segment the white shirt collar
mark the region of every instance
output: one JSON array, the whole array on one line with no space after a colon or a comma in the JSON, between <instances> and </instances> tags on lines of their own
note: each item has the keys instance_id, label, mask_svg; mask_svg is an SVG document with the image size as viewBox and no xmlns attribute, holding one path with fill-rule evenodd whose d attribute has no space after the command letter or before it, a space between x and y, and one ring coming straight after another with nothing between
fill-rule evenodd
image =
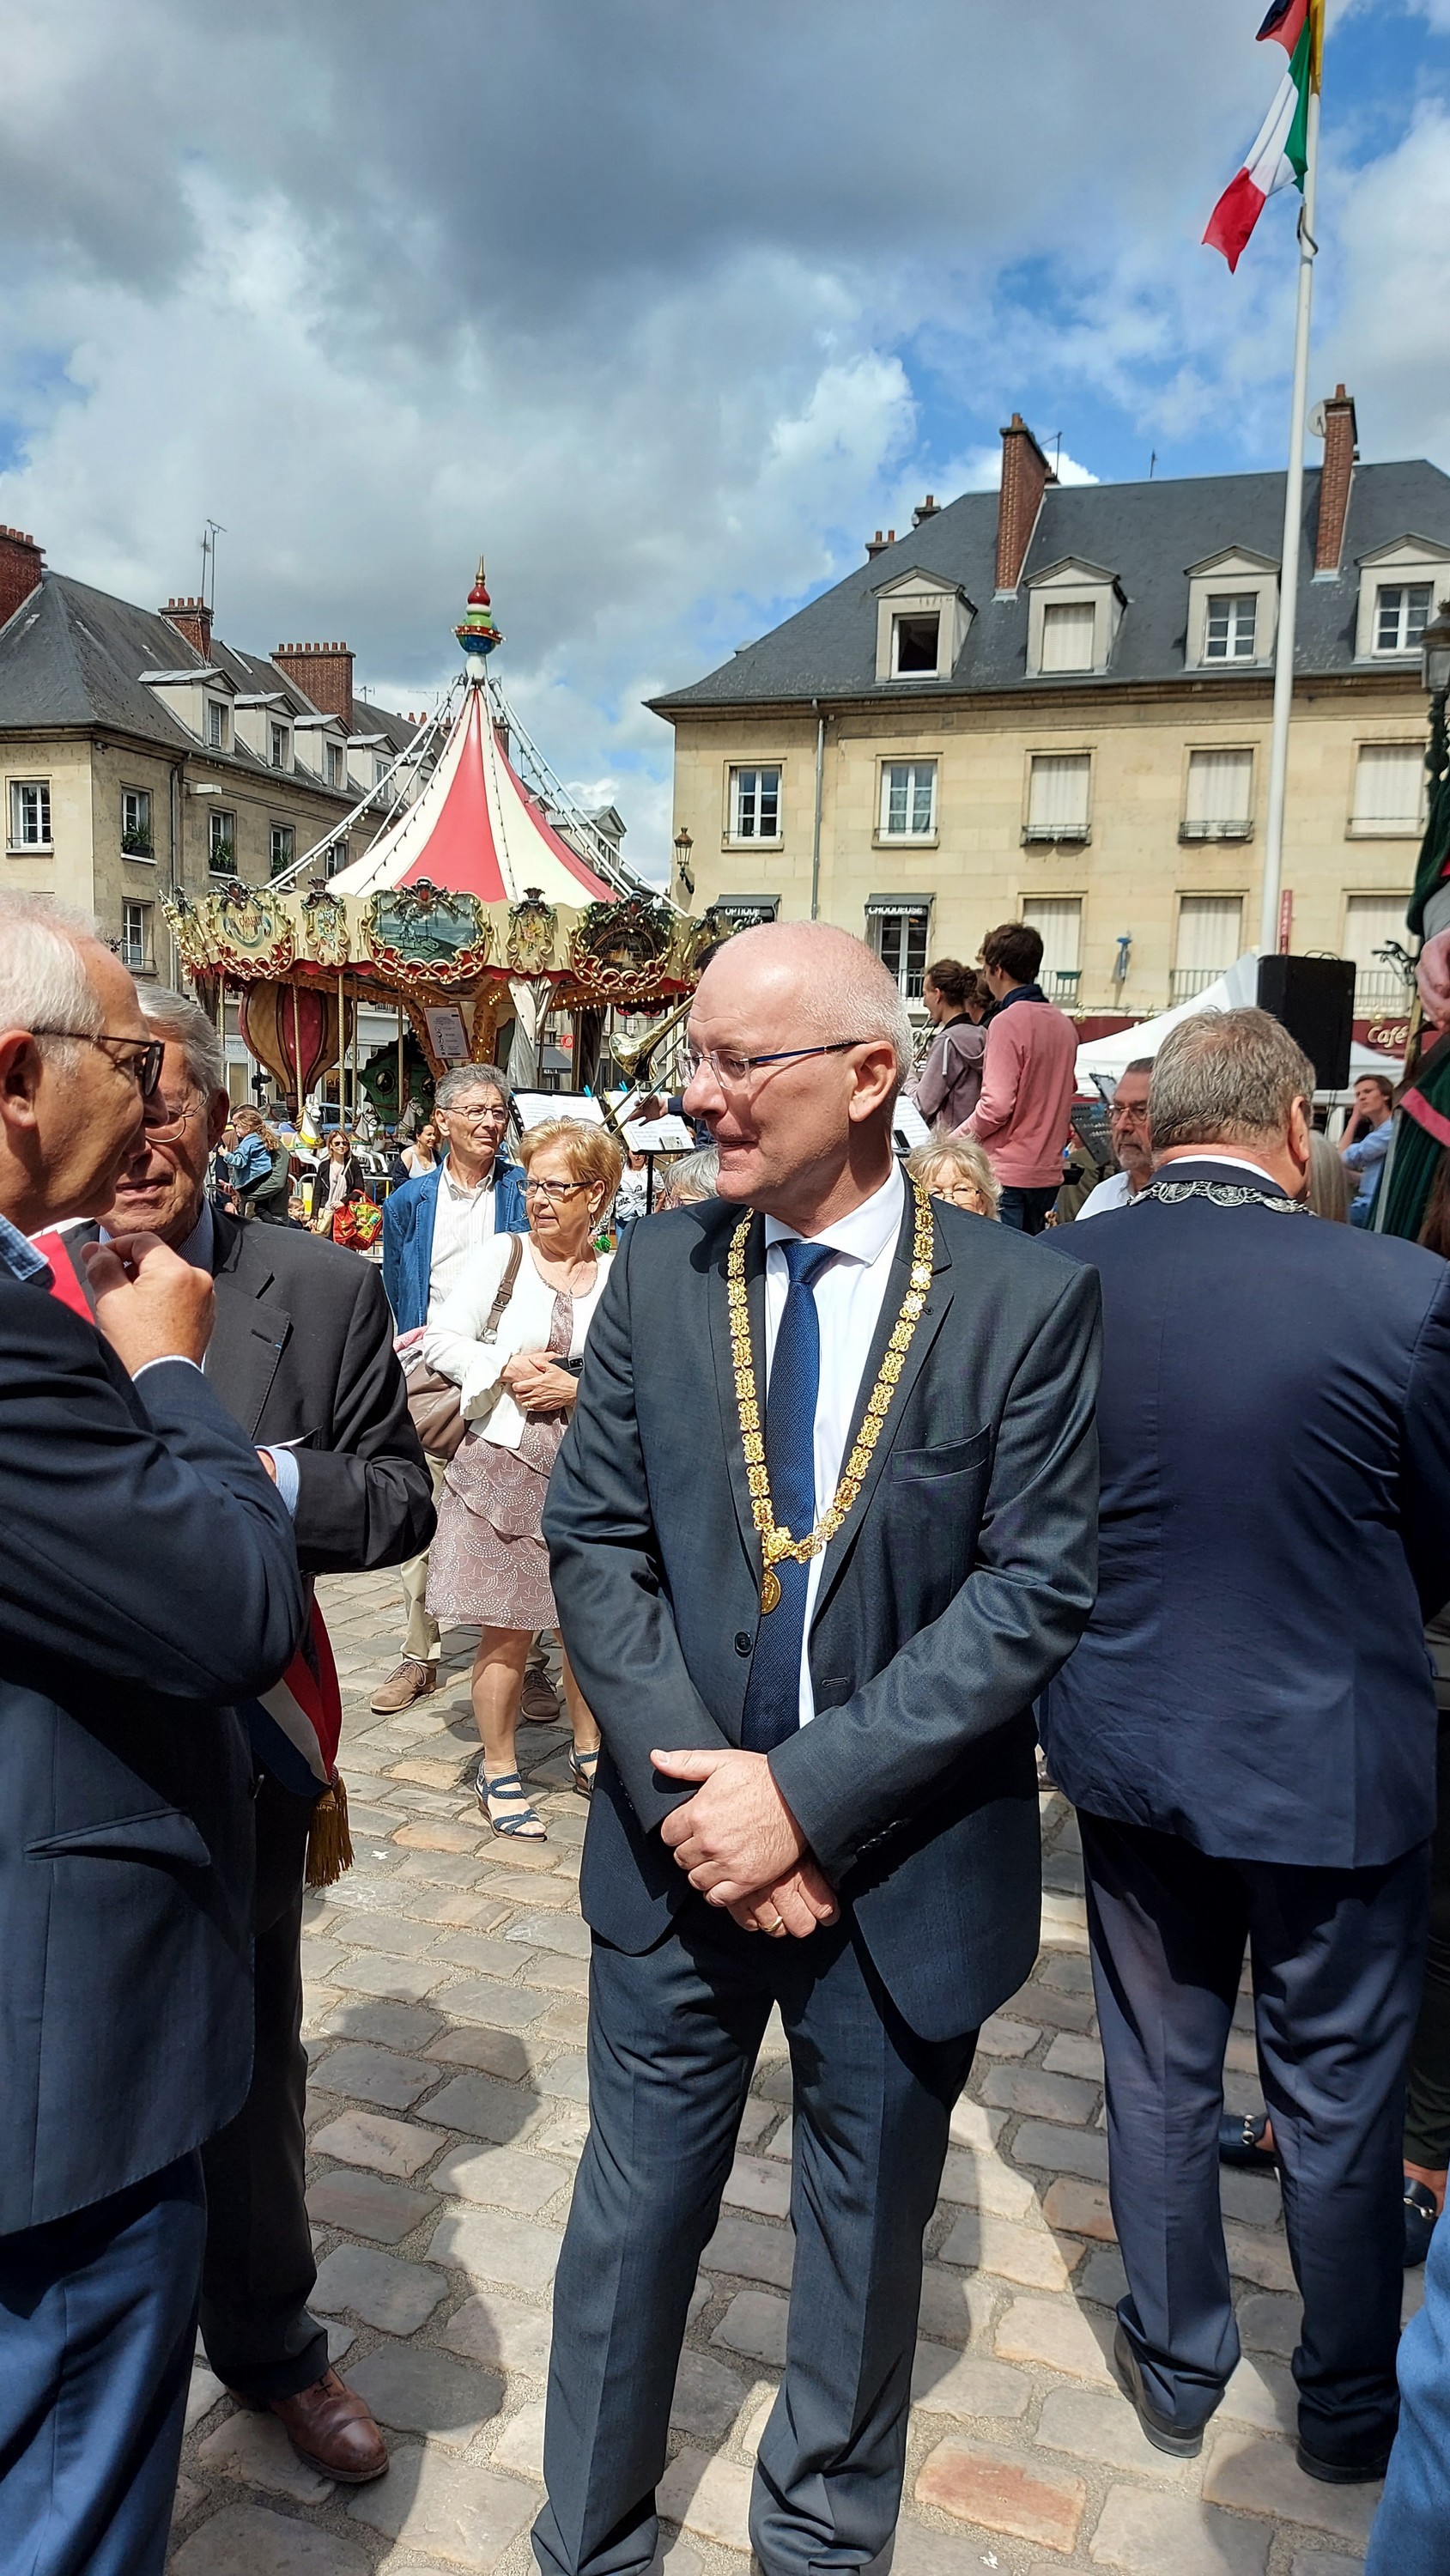
<instances>
[{"instance_id":1,"label":"white shirt collar","mask_svg":"<svg viewBox=\"0 0 1450 2576\"><path fill-rule=\"evenodd\" d=\"M1282 1186L1265 1167L1248 1154L1211 1146L1204 1146L1161 1167L1161 1176L1166 1180L1171 1179L1178 1159L1218 1163L1252 1171L1276 1190L1282 1190Z\"/></svg>"},{"instance_id":2,"label":"white shirt collar","mask_svg":"<svg viewBox=\"0 0 1450 2576\"><path fill-rule=\"evenodd\" d=\"M470 1187L453 1178L450 1158L445 1158L439 1167L443 1185L453 1199L461 1201L472 1201L482 1192L493 1188L498 1168L497 1159L477 1185Z\"/></svg>"},{"instance_id":3,"label":"white shirt collar","mask_svg":"<svg viewBox=\"0 0 1450 2576\"><path fill-rule=\"evenodd\" d=\"M881 1188L847 1216L809 1238L869 1267L899 1235L905 1186L899 1164L894 1161L890 1175ZM801 1239L798 1230L769 1214L764 1222L767 1251L780 1243Z\"/></svg>"}]
</instances>

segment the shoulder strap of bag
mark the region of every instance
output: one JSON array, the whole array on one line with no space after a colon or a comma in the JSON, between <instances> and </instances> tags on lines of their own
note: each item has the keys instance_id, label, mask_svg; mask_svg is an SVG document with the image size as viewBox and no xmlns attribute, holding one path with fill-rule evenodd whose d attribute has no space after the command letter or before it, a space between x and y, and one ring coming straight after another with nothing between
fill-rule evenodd
<instances>
[{"instance_id":1,"label":"shoulder strap of bag","mask_svg":"<svg viewBox=\"0 0 1450 2576\"><path fill-rule=\"evenodd\" d=\"M502 1275L481 1340L486 1343L495 1342L500 1323L513 1293L520 1269L523 1243L523 1237L514 1233L510 1239L510 1249Z\"/></svg>"}]
</instances>

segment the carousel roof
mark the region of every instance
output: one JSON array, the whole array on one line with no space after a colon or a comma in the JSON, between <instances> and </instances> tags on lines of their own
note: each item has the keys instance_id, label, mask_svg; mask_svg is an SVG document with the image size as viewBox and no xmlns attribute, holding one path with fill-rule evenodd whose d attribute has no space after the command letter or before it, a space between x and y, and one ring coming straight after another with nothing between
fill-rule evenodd
<instances>
[{"instance_id":1,"label":"carousel roof","mask_svg":"<svg viewBox=\"0 0 1450 2576\"><path fill-rule=\"evenodd\" d=\"M331 891L361 896L425 880L449 892L472 894L484 903L518 902L528 890L537 890L548 903L572 905L615 899L617 890L593 872L555 829L508 759L485 672L485 657L497 641L481 567L458 638L465 651L468 675L459 712L440 758L415 800L378 836L364 856L331 877Z\"/></svg>"}]
</instances>

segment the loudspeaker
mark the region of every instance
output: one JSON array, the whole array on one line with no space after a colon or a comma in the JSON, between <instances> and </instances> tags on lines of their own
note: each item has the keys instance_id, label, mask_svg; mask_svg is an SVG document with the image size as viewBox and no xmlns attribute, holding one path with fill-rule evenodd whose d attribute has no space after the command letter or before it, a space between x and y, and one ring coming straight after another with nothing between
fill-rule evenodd
<instances>
[{"instance_id":1,"label":"loudspeaker","mask_svg":"<svg viewBox=\"0 0 1450 2576\"><path fill-rule=\"evenodd\" d=\"M1315 1065L1317 1089L1339 1091L1348 1087L1356 967L1352 960L1275 954L1260 957L1258 963L1257 1004L1283 1024Z\"/></svg>"}]
</instances>

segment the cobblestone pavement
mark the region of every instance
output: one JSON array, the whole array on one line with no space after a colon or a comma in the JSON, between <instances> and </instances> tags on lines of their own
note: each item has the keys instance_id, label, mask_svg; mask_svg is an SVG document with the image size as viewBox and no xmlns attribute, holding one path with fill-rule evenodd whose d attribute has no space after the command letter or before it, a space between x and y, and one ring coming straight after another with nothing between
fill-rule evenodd
<instances>
[{"instance_id":1,"label":"cobblestone pavement","mask_svg":"<svg viewBox=\"0 0 1450 2576\"><path fill-rule=\"evenodd\" d=\"M347 1708L344 1748L358 1866L310 1905L304 1952L311 2065L309 2200L320 2264L315 2309L333 2322L333 2352L389 2432L393 2467L382 2482L350 2491L304 2469L272 2419L239 2410L198 2362L173 2531L174 2576L368 2576L373 2569L532 2573L527 2533L538 2503L551 2282L586 2120L586 1937L575 1895L586 1809L568 1789L562 1730L522 1729L520 1751L550 1825L545 1847L508 1846L481 1833L469 1785L476 1746L465 1686L472 1637L445 1635L444 1688L397 1721L373 1720L366 1699L396 1659L396 1578L336 1578L323 1587ZM985 2029L930 2229L904 2506L893 2562L899 2576L1096 2568L1143 2576L1345 2576L1361 2562L1377 2490L1335 2489L1305 2479L1293 2458L1289 2370L1297 2314L1275 2186L1254 2176L1225 2175L1223 2197L1245 2355L1198 2463L1173 2464L1147 2446L1103 2362L1122 2279L1105 2192L1106 2155L1074 1818L1056 1796L1044 1801L1045 1942L1032 1979ZM671 2456L660 2491L669 2576L748 2576L747 2504L753 2451L780 2372L790 2271L788 2070L778 2024L765 2043L722 2219L702 2263L676 2399ZM1241 2005L1229 2060L1229 2107L1259 2107L1248 2013Z\"/></svg>"}]
</instances>

